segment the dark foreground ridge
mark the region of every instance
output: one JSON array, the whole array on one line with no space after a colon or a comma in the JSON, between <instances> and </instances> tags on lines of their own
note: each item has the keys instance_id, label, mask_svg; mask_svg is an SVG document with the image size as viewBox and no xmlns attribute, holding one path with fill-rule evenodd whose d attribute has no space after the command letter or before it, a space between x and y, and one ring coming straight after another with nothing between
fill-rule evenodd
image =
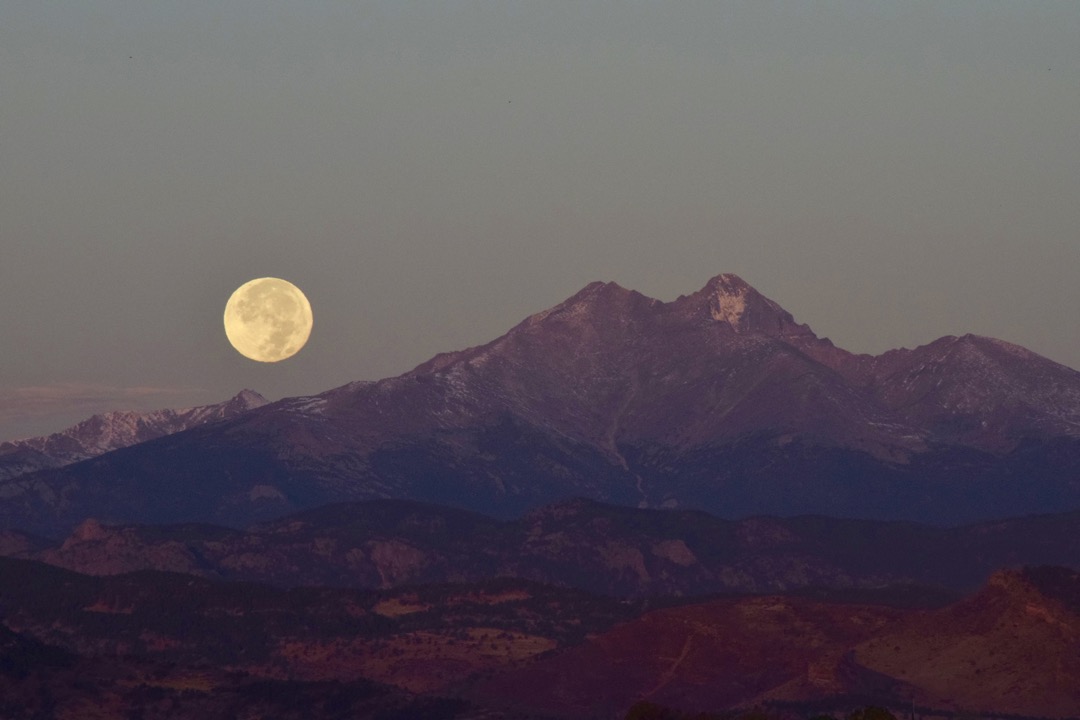
<instances>
[{"instance_id":1,"label":"dark foreground ridge","mask_svg":"<svg viewBox=\"0 0 1080 720\"><path fill-rule=\"evenodd\" d=\"M1080 512L1035 516L946 529L913 523L803 516L785 519L761 517L729 522L700 512L635 509L576 499L538 509L514 521L501 521L472 512L408 501L374 501L340 504L302 512L243 531L208 525L110 526L87 520L62 542L42 541L14 532L0 533L0 555L36 559L87 574L106 575L143 570L182 572L212 579L259 582L281 587L330 586L385 589L413 584L515 577L615 597L688 597L727 592L785 592L803 588L812 597L837 599L837 591L864 589L877 595L850 593L867 601L931 605L981 586L996 569L1020 565L1051 564L1080 567Z\"/></svg>"},{"instance_id":2,"label":"dark foreground ridge","mask_svg":"<svg viewBox=\"0 0 1080 720\"><path fill-rule=\"evenodd\" d=\"M1080 575L1064 568L1045 567L997 573L979 591L941 608L907 609L872 604L824 602L794 595L734 596L643 612L645 606L519 580L407 587L383 591L313 588L282 589L249 583L222 583L180 574L147 571L110 577L89 577L33 561L0 559L0 707L8 718L85 717L90 706L101 719L256 716L313 719L358 717L619 717L641 698L686 712L710 712L759 706L812 706L830 710L871 703L897 708L911 704L955 712L1059 718L1073 716L1080 697L1080 665L1074 647L1080 628Z\"/></svg>"}]
</instances>

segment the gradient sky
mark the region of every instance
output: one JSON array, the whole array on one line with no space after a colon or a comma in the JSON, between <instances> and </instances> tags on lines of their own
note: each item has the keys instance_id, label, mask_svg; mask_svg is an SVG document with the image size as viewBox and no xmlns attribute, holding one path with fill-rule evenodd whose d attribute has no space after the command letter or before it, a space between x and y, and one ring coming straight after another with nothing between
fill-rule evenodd
<instances>
[{"instance_id":1,"label":"gradient sky","mask_svg":"<svg viewBox=\"0 0 1080 720\"><path fill-rule=\"evenodd\" d=\"M611 280L665 301L698 289L714 274L734 272L847 350L872 353L969 332L1004 338L1080 369L1080 2L745 2L310 0L0 0L0 440L52 431L102 409L175 407L219 401L248 386L272 398L320 392L349 381L396 375L438 353L485 342L595 280ZM287 278L306 291L316 315L312 339L296 357L275 366L250 362L229 347L222 328L222 309L235 286L265 274Z\"/></svg>"}]
</instances>

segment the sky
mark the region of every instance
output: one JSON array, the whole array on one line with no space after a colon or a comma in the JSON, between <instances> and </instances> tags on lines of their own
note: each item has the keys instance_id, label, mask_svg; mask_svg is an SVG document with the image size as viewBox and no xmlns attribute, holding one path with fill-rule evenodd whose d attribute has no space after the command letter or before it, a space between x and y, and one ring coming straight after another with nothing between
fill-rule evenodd
<instances>
[{"instance_id":1,"label":"sky","mask_svg":"<svg viewBox=\"0 0 1080 720\"><path fill-rule=\"evenodd\" d=\"M200 405L252 388L274 400L403 373L436 353L484 343L595 280L612 281L665 301L693 292L718 273L734 272L824 336L853 352L877 353L970 332L1010 340L1076 369L1080 364L1080 2L966 2L826 2L403 0L0 0L0 440L55 431L98 411ZM316 323L307 347L281 364L254 363L230 348L221 323L225 303L236 286L266 275L298 284L311 301Z\"/></svg>"}]
</instances>

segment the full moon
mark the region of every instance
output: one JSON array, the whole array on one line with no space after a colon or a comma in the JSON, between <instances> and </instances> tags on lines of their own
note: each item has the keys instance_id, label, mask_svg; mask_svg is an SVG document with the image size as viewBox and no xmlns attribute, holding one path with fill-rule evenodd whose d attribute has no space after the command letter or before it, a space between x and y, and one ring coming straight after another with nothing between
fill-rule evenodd
<instances>
[{"instance_id":1,"label":"full moon","mask_svg":"<svg viewBox=\"0 0 1080 720\"><path fill-rule=\"evenodd\" d=\"M271 277L253 279L242 285L233 292L226 305L224 315L225 332L232 346L244 356L255 361L271 363L286 359L297 353L307 343L313 324L313 314L307 298L300 289L288 281Z\"/></svg>"}]
</instances>

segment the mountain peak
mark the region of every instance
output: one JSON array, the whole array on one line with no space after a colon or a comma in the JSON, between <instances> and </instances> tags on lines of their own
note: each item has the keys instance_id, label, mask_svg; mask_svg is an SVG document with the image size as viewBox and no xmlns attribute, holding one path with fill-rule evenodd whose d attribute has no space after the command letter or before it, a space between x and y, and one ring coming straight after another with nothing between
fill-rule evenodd
<instances>
[{"instance_id":1,"label":"mountain peak","mask_svg":"<svg viewBox=\"0 0 1080 720\"><path fill-rule=\"evenodd\" d=\"M705 287L709 301L710 313L713 319L726 322L738 331L747 310L747 303L748 299L752 302L760 298L780 309L762 296L748 284L735 274L721 274L711 279Z\"/></svg>"},{"instance_id":2,"label":"mountain peak","mask_svg":"<svg viewBox=\"0 0 1080 720\"><path fill-rule=\"evenodd\" d=\"M682 296L670 303L664 303L613 282L593 281L560 304L532 316L524 322L522 326L533 326L549 318L567 319L578 316L590 316L598 312L602 314L664 310L675 310L675 317L697 320L708 319L725 323L739 334L762 334L784 339L817 339L808 326L796 323L792 315L771 299L767 298L736 274L724 273L711 278L702 289L688 296Z\"/></svg>"},{"instance_id":3,"label":"mountain peak","mask_svg":"<svg viewBox=\"0 0 1080 720\"><path fill-rule=\"evenodd\" d=\"M656 302L647 298L636 291L625 288L615 282L593 281L555 308L570 308L585 304L591 305L625 301L632 298L641 298Z\"/></svg>"},{"instance_id":4,"label":"mountain peak","mask_svg":"<svg viewBox=\"0 0 1080 720\"><path fill-rule=\"evenodd\" d=\"M517 326L514 330L537 327L548 321L571 322L617 316L661 305L660 301L647 297L636 291L625 288L614 282L593 281L573 295L555 306L530 316Z\"/></svg>"},{"instance_id":5,"label":"mountain peak","mask_svg":"<svg viewBox=\"0 0 1080 720\"><path fill-rule=\"evenodd\" d=\"M1031 614L1035 611L1044 619L1062 609L1080 614L1080 573L1071 568L1056 566L1028 566L1026 567L1002 569L994 572L988 580L981 594L986 597L1005 598L1009 604L1024 608Z\"/></svg>"},{"instance_id":6,"label":"mountain peak","mask_svg":"<svg viewBox=\"0 0 1080 720\"><path fill-rule=\"evenodd\" d=\"M732 273L722 273L713 277L707 282L706 287L713 288L723 288L740 292L753 289L746 281L736 274Z\"/></svg>"},{"instance_id":7,"label":"mountain peak","mask_svg":"<svg viewBox=\"0 0 1080 720\"><path fill-rule=\"evenodd\" d=\"M588 284L571 298L578 297L582 297L604 293L623 293L632 292L613 281L593 281Z\"/></svg>"},{"instance_id":8,"label":"mountain peak","mask_svg":"<svg viewBox=\"0 0 1080 720\"><path fill-rule=\"evenodd\" d=\"M766 297L739 276L731 273L724 273L711 278L702 289L688 296L682 296L670 305L691 316L704 317L727 324L738 334L761 334L787 340L798 339L817 340L816 336L808 326L796 322L791 314L774 301Z\"/></svg>"},{"instance_id":9,"label":"mountain peak","mask_svg":"<svg viewBox=\"0 0 1080 720\"><path fill-rule=\"evenodd\" d=\"M109 532L103 524L95 518L87 518L75 528L63 544L62 549L66 550L76 545L88 542L100 541L108 538Z\"/></svg>"},{"instance_id":10,"label":"mountain peak","mask_svg":"<svg viewBox=\"0 0 1080 720\"><path fill-rule=\"evenodd\" d=\"M266 405L269 401L259 393L246 387L223 404L228 412L235 412L254 409Z\"/></svg>"}]
</instances>

